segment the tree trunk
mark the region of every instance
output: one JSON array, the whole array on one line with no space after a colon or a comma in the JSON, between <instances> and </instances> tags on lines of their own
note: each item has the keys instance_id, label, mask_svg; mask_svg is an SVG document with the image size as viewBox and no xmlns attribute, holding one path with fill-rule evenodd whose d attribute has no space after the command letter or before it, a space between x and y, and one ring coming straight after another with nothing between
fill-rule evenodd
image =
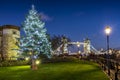
<instances>
[{"instance_id":1,"label":"tree trunk","mask_svg":"<svg viewBox=\"0 0 120 80\"><path fill-rule=\"evenodd\" d=\"M37 70L38 68L35 62L35 59L32 59L31 68L33 70Z\"/></svg>"},{"instance_id":2,"label":"tree trunk","mask_svg":"<svg viewBox=\"0 0 120 80\"><path fill-rule=\"evenodd\" d=\"M33 51L30 53L32 53L31 56L31 69L33 70L37 70L38 68L36 63L35 62Z\"/></svg>"}]
</instances>

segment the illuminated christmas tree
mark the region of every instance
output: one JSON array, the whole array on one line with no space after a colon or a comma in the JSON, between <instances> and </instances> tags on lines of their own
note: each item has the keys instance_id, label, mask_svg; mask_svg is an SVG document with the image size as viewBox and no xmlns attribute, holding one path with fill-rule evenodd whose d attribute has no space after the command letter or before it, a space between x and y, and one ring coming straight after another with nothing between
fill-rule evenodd
<instances>
[{"instance_id":1,"label":"illuminated christmas tree","mask_svg":"<svg viewBox=\"0 0 120 80\"><path fill-rule=\"evenodd\" d=\"M32 5L32 9L30 10L28 15L27 16L25 21L24 22L22 27L25 33L25 35L22 39L21 37L20 43L21 41L20 45L21 43L20 47L23 52L30 52L34 55L32 56L36 56L40 54L44 54L48 56L49 57L50 57L51 49L51 45L47 38L46 31L47 31L44 27L45 23L40 20L40 17L34 7L34 5Z\"/></svg>"}]
</instances>

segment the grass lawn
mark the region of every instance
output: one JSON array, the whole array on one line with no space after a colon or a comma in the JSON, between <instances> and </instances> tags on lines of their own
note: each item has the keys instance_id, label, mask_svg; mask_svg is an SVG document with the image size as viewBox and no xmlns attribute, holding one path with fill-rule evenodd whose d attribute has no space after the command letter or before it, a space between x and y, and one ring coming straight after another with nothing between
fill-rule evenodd
<instances>
[{"instance_id":1,"label":"grass lawn","mask_svg":"<svg viewBox=\"0 0 120 80\"><path fill-rule=\"evenodd\" d=\"M30 66L22 66L6 67L0 67L0 80L109 80L105 74L100 69L97 64L91 62L87 62L81 61L79 62L72 62L56 63L42 64L40 65L38 70L34 71L30 70Z\"/></svg>"}]
</instances>

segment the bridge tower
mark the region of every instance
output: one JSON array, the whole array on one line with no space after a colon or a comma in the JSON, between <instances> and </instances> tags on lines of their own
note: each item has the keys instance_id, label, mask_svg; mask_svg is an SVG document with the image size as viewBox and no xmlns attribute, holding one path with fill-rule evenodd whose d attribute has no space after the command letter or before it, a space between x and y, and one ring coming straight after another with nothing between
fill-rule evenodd
<instances>
[{"instance_id":1,"label":"bridge tower","mask_svg":"<svg viewBox=\"0 0 120 80\"><path fill-rule=\"evenodd\" d=\"M84 42L84 46L83 44L84 49L84 53L90 53L91 52L90 48L90 44L91 44L89 39L85 39Z\"/></svg>"},{"instance_id":2,"label":"bridge tower","mask_svg":"<svg viewBox=\"0 0 120 80\"><path fill-rule=\"evenodd\" d=\"M66 38L64 36L62 39L63 46L62 44L62 53L64 54L68 53L68 42Z\"/></svg>"}]
</instances>

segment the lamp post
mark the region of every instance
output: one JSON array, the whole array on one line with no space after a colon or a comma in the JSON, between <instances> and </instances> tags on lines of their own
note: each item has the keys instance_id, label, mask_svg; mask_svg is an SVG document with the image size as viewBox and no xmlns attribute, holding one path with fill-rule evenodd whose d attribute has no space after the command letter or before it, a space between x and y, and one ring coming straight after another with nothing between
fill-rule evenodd
<instances>
[{"instance_id":1,"label":"lamp post","mask_svg":"<svg viewBox=\"0 0 120 80\"><path fill-rule=\"evenodd\" d=\"M107 63L108 71L108 75L110 75L110 65L109 61L110 57L109 52L109 36L111 32L111 29L108 25L105 29L105 31L107 38Z\"/></svg>"}]
</instances>

